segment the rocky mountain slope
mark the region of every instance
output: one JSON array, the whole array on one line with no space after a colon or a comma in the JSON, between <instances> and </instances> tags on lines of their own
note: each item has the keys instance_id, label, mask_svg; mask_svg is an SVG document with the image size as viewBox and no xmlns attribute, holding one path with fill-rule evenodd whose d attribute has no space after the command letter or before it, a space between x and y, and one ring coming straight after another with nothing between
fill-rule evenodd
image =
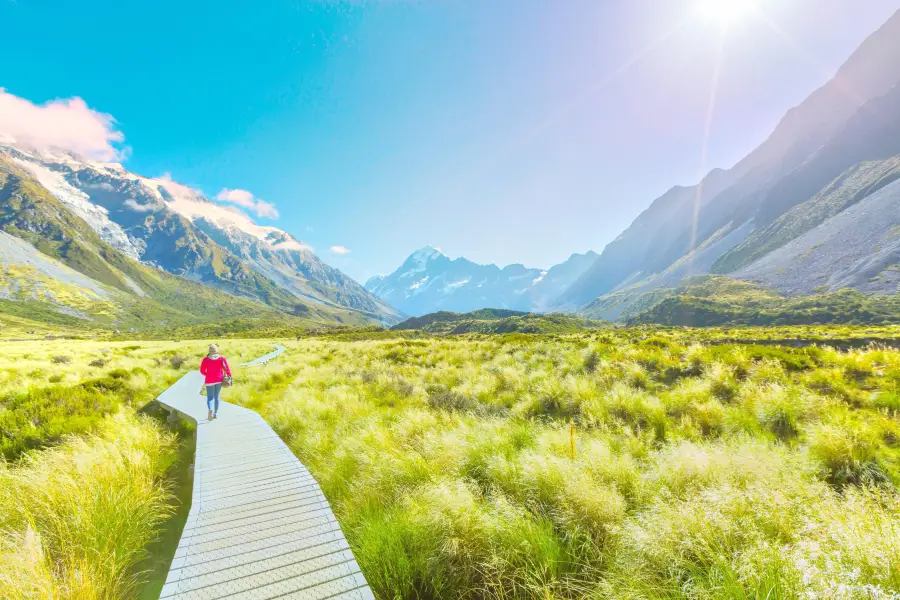
<instances>
[{"instance_id":1,"label":"rocky mountain slope","mask_svg":"<svg viewBox=\"0 0 900 600\"><path fill-rule=\"evenodd\" d=\"M900 180L888 185L764 256L732 274L735 277L755 282L791 296L834 291L844 288L853 288L867 293L892 294L900 292Z\"/></svg>"},{"instance_id":2,"label":"rocky mountain slope","mask_svg":"<svg viewBox=\"0 0 900 600\"><path fill-rule=\"evenodd\" d=\"M70 155L6 146L0 148L0 158L25 173L89 226L105 242L130 258L238 296L252 298L289 313L308 305L358 312L366 318L389 324L399 321L401 315L340 271L325 264L306 246L282 230L257 224L240 210L211 202L197 191L166 178L147 178L128 172L121 165L84 160Z\"/></svg>"},{"instance_id":3,"label":"rocky mountain slope","mask_svg":"<svg viewBox=\"0 0 900 600\"><path fill-rule=\"evenodd\" d=\"M828 224L896 179L900 170L900 11L862 44L829 82L788 113L768 139L730 171L714 171L696 188L675 188L652 204L620 237L606 247L598 260L555 304L573 310L587 303L586 313L594 317L616 319L632 316L673 292L685 276L715 272L754 279L785 293L808 293L823 285L832 290L836 282L872 293L891 291L891 254L871 241L872 224L849 216ZM846 255L863 265L869 257L884 285L867 283L856 277L832 277L814 266L813 258L837 251L827 245L815 252L800 241L801 253L777 250L805 235L807 240L820 239L840 229ZM900 224L900 212L895 197L887 194L877 200L887 229ZM693 223L694 204L698 203L696 230ZM790 273L790 277L775 277L775 273Z\"/></svg>"},{"instance_id":4,"label":"rocky mountain slope","mask_svg":"<svg viewBox=\"0 0 900 600\"><path fill-rule=\"evenodd\" d=\"M141 249L113 220L105 220L108 212L89 203L77 204L84 197L62 198L53 193L18 162L0 154L0 312L58 324L89 327L152 329L181 324L251 318L290 322L300 326L305 323L368 323L372 319L359 311L306 301L239 265L221 267L225 273L217 289L144 263L133 257Z\"/></svg>"},{"instance_id":5,"label":"rocky mountain slope","mask_svg":"<svg viewBox=\"0 0 900 600\"><path fill-rule=\"evenodd\" d=\"M590 266L597 257L595 253L573 254L568 260L545 271L516 264L501 268L495 265L480 265L463 258L451 259L439 250L429 246L415 252L390 276L370 278L365 288L409 315L423 315L441 310L467 312L484 308L499 308L523 311L545 311L555 299Z\"/></svg>"},{"instance_id":6,"label":"rocky mountain slope","mask_svg":"<svg viewBox=\"0 0 900 600\"><path fill-rule=\"evenodd\" d=\"M839 70L836 76L786 115L769 138L730 170L713 170L700 185L686 188L676 187L650 205L627 230L606 247L592 267L559 298L555 306L574 310L588 302L598 303L639 283L642 294L673 283L676 278L664 276L680 264L694 263L684 274L710 272L728 273L760 253L747 250L763 237L771 242L773 238L758 233L796 206L803 204L852 167L868 161L883 161L900 152L897 131L900 94L895 86L900 80L900 11L869 37ZM743 243L739 257L719 258ZM698 216L695 231L693 220L696 205ZM789 241L791 236L781 236L778 243ZM705 250L703 261L693 260Z\"/></svg>"}]
</instances>

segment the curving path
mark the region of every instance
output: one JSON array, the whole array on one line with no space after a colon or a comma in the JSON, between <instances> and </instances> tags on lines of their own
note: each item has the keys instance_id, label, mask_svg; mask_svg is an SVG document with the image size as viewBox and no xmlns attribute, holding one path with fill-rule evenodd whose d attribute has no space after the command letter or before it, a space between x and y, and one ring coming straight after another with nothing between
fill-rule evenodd
<instances>
[{"instance_id":1,"label":"curving path","mask_svg":"<svg viewBox=\"0 0 900 600\"><path fill-rule=\"evenodd\" d=\"M236 366L241 367L264 365L274 358L278 356L285 351L285 347L279 344L275 344L276 348L274 351L248 362Z\"/></svg>"},{"instance_id":2,"label":"curving path","mask_svg":"<svg viewBox=\"0 0 900 600\"><path fill-rule=\"evenodd\" d=\"M225 402L220 405L218 420L208 422L205 396L199 395L204 379L197 370L187 374L157 398L159 403L197 422L197 436L192 505L161 596L161 600L212 600L226 597L231 600L306 599L362 600L374 599L322 491L309 472L257 412ZM264 364L285 350L280 346L273 352L243 366Z\"/></svg>"}]
</instances>

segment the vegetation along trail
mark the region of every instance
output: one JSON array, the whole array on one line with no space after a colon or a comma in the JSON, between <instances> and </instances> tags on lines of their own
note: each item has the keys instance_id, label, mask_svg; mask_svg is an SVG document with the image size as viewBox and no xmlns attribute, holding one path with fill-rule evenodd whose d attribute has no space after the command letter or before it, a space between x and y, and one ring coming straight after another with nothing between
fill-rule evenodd
<instances>
[{"instance_id":1,"label":"vegetation along trail","mask_svg":"<svg viewBox=\"0 0 900 600\"><path fill-rule=\"evenodd\" d=\"M150 401L179 379L204 354L207 342L131 340L127 341L54 339L26 341L4 341L0 361L0 598L11 600L157 598L190 504L190 471L195 427L183 421L168 425ZM271 343L257 340L226 340L222 349L237 363L245 363L271 350Z\"/></svg>"},{"instance_id":2,"label":"vegetation along trail","mask_svg":"<svg viewBox=\"0 0 900 600\"><path fill-rule=\"evenodd\" d=\"M377 598L800 598L804 597L891 598L900 592L900 403L900 351L877 345L847 351L820 345L801 348L720 342L724 338L846 338L843 328L764 329L603 329L563 335L430 335L383 331L343 338L328 335L283 343L290 351L268 368L254 370L229 399L260 412L320 483ZM893 327L874 334L890 339L898 332Z\"/></svg>"}]
</instances>

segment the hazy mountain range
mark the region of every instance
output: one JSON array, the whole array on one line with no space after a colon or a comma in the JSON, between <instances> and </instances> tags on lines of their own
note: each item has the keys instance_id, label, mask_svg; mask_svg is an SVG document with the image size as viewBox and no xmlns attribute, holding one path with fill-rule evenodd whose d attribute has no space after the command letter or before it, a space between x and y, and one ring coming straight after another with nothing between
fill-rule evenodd
<instances>
[{"instance_id":1,"label":"hazy mountain range","mask_svg":"<svg viewBox=\"0 0 900 600\"><path fill-rule=\"evenodd\" d=\"M473 293L468 260L430 259L422 263L420 250L388 278L368 281L366 288L413 315L447 309L461 311L488 307L551 311L579 311L597 319L626 319L653 306L674 293L686 276L713 273L755 282L783 294L807 294L853 288L869 294L897 293L900 267L900 183L894 183L900 176L900 15L899 11L855 51L833 78L796 107L790 109L767 140L729 170L714 169L697 186L673 188L656 200L623 232L584 268L580 260L577 277L543 289L538 302L530 303L524 287L506 283L515 273L534 282L536 273L515 265L494 273L510 273L506 278L478 278L481 293L459 294L454 285Z\"/></svg>"},{"instance_id":2,"label":"hazy mountain range","mask_svg":"<svg viewBox=\"0 0 900 600\"><path fill-rule=\"evenodd\" d=\"M591 266L597 257L597 253L573 254L567 261L547 269L528 268L518 263L501 268L493 264L483 265L461 258L452 259L435 248L429 246L412 253L398 269L389 275L373 277L365 283L365 288L409 315L420 315L440 310L467 312L486 307L539 312L549 310L554 300L558 297Z\"/></svg>"}]
</instances>

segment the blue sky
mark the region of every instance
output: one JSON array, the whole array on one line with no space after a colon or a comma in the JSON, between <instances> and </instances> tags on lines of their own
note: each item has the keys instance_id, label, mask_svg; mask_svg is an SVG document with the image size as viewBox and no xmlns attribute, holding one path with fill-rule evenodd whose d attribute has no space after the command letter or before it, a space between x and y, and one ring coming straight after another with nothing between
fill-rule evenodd
<instances>
[{"instance_id":1,"label":"blue sky","mask_svg":"<svg viewBox=\"0 0 900 600\"><path fill-rule=\"evenodd\" d=\"M223 188L247 190L278 207L278 220L260 219L287 230L314 247L321 257L360 280L395 269L411 251L428 243L476 261L546 267L587 249L599 251L656 197L675 184L691 184L712 166L730 166L767 136L785 111L827 80L859 43L900 7L900 0L758 0L767 20L746 16L727 28L698 16L698 0L544 0L478 0L255 2L0 0L3 46L0 56L0 87L35 104L73 96L114 117L130 151L126 167L151 177L164 173L213 195ZM716 56L722 48L722 64L706 163L700 160ZM332 254L331 246L347 247L350 254Z\"/></svg>"}]
</instances>

